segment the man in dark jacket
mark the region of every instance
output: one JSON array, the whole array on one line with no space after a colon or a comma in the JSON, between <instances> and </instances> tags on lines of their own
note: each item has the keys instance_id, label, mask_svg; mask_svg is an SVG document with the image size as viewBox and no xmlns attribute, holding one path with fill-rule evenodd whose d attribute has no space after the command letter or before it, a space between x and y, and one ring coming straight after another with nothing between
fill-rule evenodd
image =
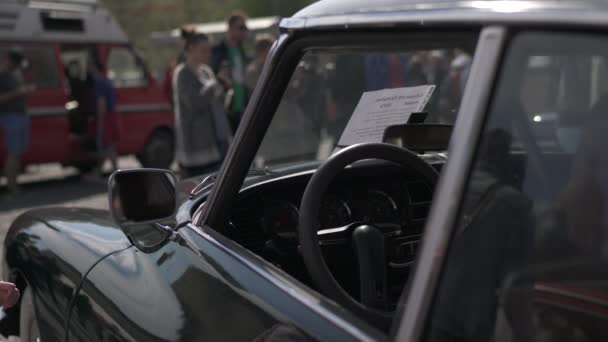
<instances>
[{"instance_id":1,"label":"man in dark jacket","mask_svg":"<svg viewBox=\"0 0 608 342\"><path fill-rule=\"evenodd\" d=\"M228 28L225 38L217 45L212 49L211 60L211 66L218 79L223 85L227 91L228 97L227 107L232 128L236 130L246 106L248 98L245 83L245 69L248 62L245 52L242 46L247 36L248 30L246 24L246 15L239 12L235 12L227 20Z\"/></svg>"}]
</instances>

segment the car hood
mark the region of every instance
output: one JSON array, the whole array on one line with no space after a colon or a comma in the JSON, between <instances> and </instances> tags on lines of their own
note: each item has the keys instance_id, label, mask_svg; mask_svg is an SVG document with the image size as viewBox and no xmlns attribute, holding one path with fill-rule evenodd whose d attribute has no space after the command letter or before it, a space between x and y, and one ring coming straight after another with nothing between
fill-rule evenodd
<instances>
[{"instance_id":1,"label":"car hood","mask_svg":"<svg viewBox=\"0 0 608 342\"><path fill-rule=\"evenodd\" d=\"M65 281L57 277L57 283L62 283L71 289L98 260L112 253L132 246L130 240L112 220L108 212L103 210L68 208L45 208L31 210L18 217L11 225L4 241L4 271L11 269L20 269L28 281L37 283L45 283L45 275L57 276L62 273L67 277ZM8 274L4 274L5 279L9 279Z\"/></svg>"},{"instance_id":2,"label":"car hood","mask_svg":"<svg viewBox=\"0 0 608 342\"><path fill-rule=\"evenodd\" d=\"M18 235L34 230L33 227L43 224L48 230L68 238L69 242L84 248L92 254L100 257L121 249L128 247L131 243L121 229L113 220L110 215L109 211L96 209L82 208L44 208L30 210L23 214L14 221L7 234L6 241L11 241Z\"/></svg>"}]
</instances>

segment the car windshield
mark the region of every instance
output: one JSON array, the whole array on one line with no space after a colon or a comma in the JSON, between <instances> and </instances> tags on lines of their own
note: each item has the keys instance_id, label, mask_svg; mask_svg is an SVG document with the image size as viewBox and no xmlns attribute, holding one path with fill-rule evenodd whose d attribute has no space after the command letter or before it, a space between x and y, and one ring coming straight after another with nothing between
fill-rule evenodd
<instances>
[{"instance_id":1,"label":"car windshield","mask_svg":"<svg viewBox=\"0 0 608 342\"><path fill-rule=\"evenodd\" d=\"M435 123L452 124L455 120L472 59L471 39L463 39L464 44L431 42L427 41L415 48L397 50L380 48L331 50L313 49L304 54L292 75L274 115L273 119L254 160L254 167L273 167L277 165L325 160L338 148L362 142L381 142L384 131L388 126L407 123L411 113L422 112L426 113L425 123Z\"/></svg>"}]
</instances>

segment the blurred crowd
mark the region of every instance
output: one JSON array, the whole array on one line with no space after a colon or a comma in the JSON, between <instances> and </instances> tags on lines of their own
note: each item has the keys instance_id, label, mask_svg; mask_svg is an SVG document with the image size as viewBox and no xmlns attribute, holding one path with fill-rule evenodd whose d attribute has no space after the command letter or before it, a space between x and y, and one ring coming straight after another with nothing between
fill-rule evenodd
<instances>
[{"instance_id":1,"label":"blurred crowd","mask_svg":"<svg viewBox=\"0 0 608 342\"><path fill-rule=\"evenodd\" d=\"M174 60L167 68L163 82L159 85L173 112L174 143L168 142L169 150L150 151L158 155L175 153L175 160L183 177L215 171L223 160L244 113L276 36L268 33L252 34L247 26L248 18L245 13L235 12L226 19L227 30L219 41L214 41L194 25L182 25ZM312 139L289 143L304 145L315 139L337 141L363 92L383 89L432 84L437 87L427 106L428 122L453 123L471 63L471 56L464 51L447 49L402 52L337 54L305 53L286 88L275 117L285 116L284 136L289 142L293 131L307 130ZM142 69L125 79L116 79L117 69L104 64L93 47L62 46L61 60L66 86L69 132L88 155L80 158L97 161L79 169L89 172L92 177L103 176L102 167L109 159L112 171L118 169L119 144L125 141L126 131L132 132L134 122L122 124L126 117L117 109L118 95L131 96L123 89L136 83L144 89L152 87L145 65L135 56L130 70ZM11 50L3 56L0 66L0 129L3 133L7 152L3 164L9 193L18 193L17 176L21 168L19 164L30 143L30 121L25 99L36 87L27 83L22 74L28 62L20 52ZM159 99L139 100L144 107ZM150 158L143 153L138 159ZM282 125L277 118L275 125Z\"/></svg>"},{"instance_id":2,"label":"blurred crowd","mask_svg":"<svg viewBox=\"0 0 608 342\"><path fill-rule=\"evenodd\" d=\"M294 72L278 107L268 132L255 159L256 167L302 160L323 160L329 157L343 133L362 96L365 92L425 85L435 85L434 91L424 109L426 123L453 124L455 119L471 64L471 57L466 51L457 49L426 50L418 49L411 49L398 52L387 52L354 50L337 53L330 51L313 51L305 54Z\"/></svg>"},{"instance_id":3,"label":"blurred crowd","mask_svg":"<svg viewBox=\"0 0 608 342\"><path fill-rule=\"evenodd\" d=\"M271 147L262 145L265 150L288 148L292 151L300 144L314 145L312 149L318 149L318 142L322 136L331 141L337 140L354 110L363 92L392 88L432 84L436 86L434 94L425 108L428 114L427 122L453 123L471 64L471 56L464 51L455 49L402 52L342 54L333 56L320 54L306 54L297 67L283 96L273 123L279 126L286 141L274 140ZM181 51L178 58L178 65L168 71L165 83L165 90L174 105L176 124L177 161L184 175L199 174L216 169L224 158L229 144L240 122L247 103L253 90L274 40L273 36L263 34L255 37L255 57L251 60L243 47L248 32L246 15L237 11L227 19L227 31L223 40L214 45L204 33L196 32L194 27L184 26L181 30ZM310 139L293 140L294 136L302 137L310 134Z\"/></svg>"},{"instance_id":4,"label":"blurred crowd","mask_svg":"<svg viewBox=\"0 0 608 342\"><path fill-rule=\"evenodd\" d=\"M181 172L184 176L204 173L215 170L223 159L234 134L239 125L247 104L259 77L269 51L274 41L274 37L266 34L259 34L255 40L255 57L250 59L243 46L248 35L247 16L241 12L235 12L227 20L227 31L223 40L214 45L205 33L196 31L194 27L185 26L181 28L180 52L177 65L168 69L164 88L174 107L176 135L176 156Z\"/></svg>"}]
</instances>

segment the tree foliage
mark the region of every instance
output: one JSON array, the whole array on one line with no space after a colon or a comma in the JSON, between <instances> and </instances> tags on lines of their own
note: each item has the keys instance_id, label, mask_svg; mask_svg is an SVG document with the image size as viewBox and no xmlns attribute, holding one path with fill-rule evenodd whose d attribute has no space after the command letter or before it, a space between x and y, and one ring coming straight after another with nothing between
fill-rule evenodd
<instances>
[{"instance_id":1,"label":"tree foliage","mask_svg":"<svg viewBox=\"0 0 608 342\"><path fill-rule=\"evenodd\" d=\"M250 17L269 16L290 16L300 9L313 2L315 0L127 0L101 0L117 19L129 36L136 47L155 70L160 70L176 52L164 49L160 50L150 42L150 33L156 31L167 31L186 23L199 23L224 20L234 10L244 10Z\"/></svg>"}]
</instances>

